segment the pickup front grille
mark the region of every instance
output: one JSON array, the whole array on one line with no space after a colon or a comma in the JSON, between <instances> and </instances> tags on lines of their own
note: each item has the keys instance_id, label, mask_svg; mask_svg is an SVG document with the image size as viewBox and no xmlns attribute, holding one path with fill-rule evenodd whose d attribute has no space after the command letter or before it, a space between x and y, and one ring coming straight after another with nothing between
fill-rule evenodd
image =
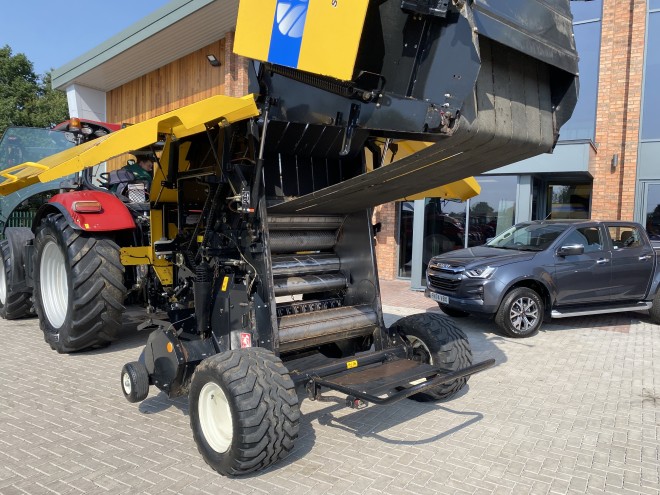
<instances>
[{"instance_id":1,"label":"pickup front grille","mask_svg":"<svg viewBox=\"0 0 660 495\"><path fill-rule=\"evenodd\" d=\"M445 278L432 275L429 275L428 278L429 283L432 287L440 290L452 292L456 292L460 284L460 280L452 279Z\"/></svg>"}]
</instances>

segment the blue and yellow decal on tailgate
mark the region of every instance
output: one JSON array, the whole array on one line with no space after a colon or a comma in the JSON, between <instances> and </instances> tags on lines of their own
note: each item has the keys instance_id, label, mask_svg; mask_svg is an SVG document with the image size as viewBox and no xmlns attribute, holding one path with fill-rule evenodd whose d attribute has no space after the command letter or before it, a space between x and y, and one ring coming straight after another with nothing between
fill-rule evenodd
<instances>
[{"instance_id":1,"label":"blue and yellow decal on tailgate","mask_svg":"<svg viewBox=\"0 0 660 495\"><path fill-rule=\"evenodd\" d=\"M272 27L268 57L269 62L290 67L298 67L298 64L308 9L308 2L304 0L291 0L287 1L278 1Z\"/></svg>"},{"instance_id":2,"label":"blue and yellow decal on tailgate","mask_svg":"<svg viewBox=\"0 0 660 495\"><path fill-rule=\"evenodd\" d=\"M352 77L369 0L240 0L234 48L235 53L250 58L349 81Z\"/></svg>"}]
</instances>

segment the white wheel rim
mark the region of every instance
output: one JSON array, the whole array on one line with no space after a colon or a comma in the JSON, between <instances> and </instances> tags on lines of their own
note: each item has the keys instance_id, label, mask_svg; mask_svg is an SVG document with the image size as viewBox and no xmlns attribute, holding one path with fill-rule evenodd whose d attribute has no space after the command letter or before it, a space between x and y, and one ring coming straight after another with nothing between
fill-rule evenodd
<instances>
[{"instance_id":1,"label":"white wheel rim","mask_svg":"<svg viewBox=\"0 0 660 495\"><path fill-rule=\"evenodd\" d=\"M5 268L4 264L4 260L1 258L3 265L0 269L0 304L4 306L6 302L7 293Z\"/></svg>"},{"instance_id":2,"label":"white wheel rim","mask_svg":"<svg viewBox=\"0 0 660 495\"><path fill-rule=\"evenodd\" d=\"M426 344L422 340L417 337L410 335L406 335L407 338L412 346L413 350L420 348L424 350L429 357L429 364L433 365L433 356Z\"/></svg>"},{"instance_id":3,"label":"white wheel rim","mask_svg":"<svg viewBox=\"0 0 660 495\"><path fill-rule=\"evenodd\" d=\"M41 299L46 317L53 328L60 328L63 324L67 315L68 305L68 286L66 269L64 256L56 242L49 240L46 244L41 255L40 278Z\"/></svg>"},{"instance_id":4,"label":"white wheel rim","mask_svg":"<svg viewBox=\"0 0 660 495\"><path fill-rule=\"evenodd\" d=\"M198 409L201 428L205 438L211 448L218 453L223 453L227 451L232 443L233 435L233 424L231 412L228 400L221 387L216 382L208 382L203 386L198 399Z\"/></svg>"},{"instance_id":5,"label":"white wheel rim","mask_svg":"<svg viewBox=\"0 0 660 495\"><path fill-rule=\"evenodd\" d=\"M126 395L130 395L132 390L132 385L130 377L128 373L124 372L122 376L122 384L124 391Z\"/></svg>"}]
</instances>

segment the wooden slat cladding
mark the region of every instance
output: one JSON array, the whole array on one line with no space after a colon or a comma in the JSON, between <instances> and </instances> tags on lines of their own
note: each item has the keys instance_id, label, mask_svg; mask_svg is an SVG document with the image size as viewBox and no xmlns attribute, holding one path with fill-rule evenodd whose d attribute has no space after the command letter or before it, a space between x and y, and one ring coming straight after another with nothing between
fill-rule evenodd
<instances>
[{"instance_id":1,"label":"wooden slat cladding","mask_svg":"<svg viewBox=\"0 0 660 495\"><path fill-rule=\"evenodd\" d=\"M191 104L211 96L226 94L224 81L227 64L225 62L225 40L222 39L130 82L107 93L106 98L108 122L136 123L175 109L181 106ZM117 169L124 165L127 157L119 157L108 162L108 170ZM221 63L220 67L212 67L206 58L207 54L213 54Z\"/></svg>"}]
</instances>

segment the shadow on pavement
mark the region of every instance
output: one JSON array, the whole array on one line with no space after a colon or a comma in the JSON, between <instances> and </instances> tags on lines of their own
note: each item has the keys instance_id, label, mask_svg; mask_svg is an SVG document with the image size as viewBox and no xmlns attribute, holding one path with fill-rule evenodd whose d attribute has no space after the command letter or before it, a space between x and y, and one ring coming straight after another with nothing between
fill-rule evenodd
<instances>
[{"instance_id":1,"label":"shadow on pavement","mask_svg":"<svg viewBox=\"0 0 660 495\"><path fill-rule=\"evenodd\" d=\"M325 408L303 416L303 421L312 428L312 422L316 420L321 426L336 428L354 435L359 438L373 438L388 444L401 445L417 445L436 442L482 420L484 415L480 412L462 411L449 408L441 403L419 402L408 399L403 399L400 404L405 406L393 409L393 405L385 406L370 405L366 410L361 410L343 415L334 415L338 411L346 409L343 398L337 397L332 397L327 401L336 403ZM393 439L383 435L382 432L426 414L437 412L443 412L457 416L465 417L464 421L445 430L425 437L423 431L415 430L420 434L415 438L408 440ZM456 396L444 403L449 403L453 400L469 392L469 385Z\"/></svg>"},{"instance_id":2,"label":"shadow on pavement","mask_svg":"<svg viewBox=\"0 0 660 495\"><path fill-rule=\"evenodd\" d=\"M71 354L71 356L80 355L96 355L135 349L135 359L137 359L142 349L146 344L149 334L158 327L154 326L141 330L137 328L145 319L145 314L144 309L136 307L128 307L123 316L122 327L116 336L116 340L107 346L91 350L85 350Z\"/></svg>"},{"instance_id":3,"label":"shadow on pavement","mask_svg":"<svg viewBox=\"0 0 660 495\"><path fill-rule=\"evenodd\" d=\"M310 421L306 419L307 415L301 414L299 434L292 452L289 456L266 469L245 475L240 476L241 479L248 479L254 477L259 477L267 472L276 471L289 465L305 457L312 449L316 440L316 435ZM187 397L179 397L171 399L162 391L157 394L146 399L139 404L139 411L143 414L157 414L173 407L177 408L185 417L189 417L189 409ZM192 430L190 436L192 441Z\"/></svg>"},{"instance_id":4,"label":"shadow on pavement","mask_svg":"<svg viewBox=\"0 0 660 495\"><path fill-rule=\"evenodd\" d=\"M337 415L338 411L347 410L344 397L328 396L323 399L329 405L319 410L301 415L299 436L294 449L290 456L272 466L266 470L245 476L244 478L257 477L266 472L275 471L304 458L314 447L316 442L315 421L322 427L336 428L354 435L358 438L373 438L384 443L395 445L417 445L435 442L451 435L483 419L483 414L477 412L457 411L438 403L422 403L407 399L402 400L406 407L380 406L371 405L366 409L342 415ZM398 425L415 419L424 414L444 411L446 413L467 417L464 421L438 433L424 437L424 433L420 432L416 438L408 440L391 439L381 433ZM468 391L469 387L465 387L455 398L459 397ZM299 394L302 406L304 394Z\"/></svg>"},{"instance_id":5,"label":"shadow on pavement","mask_svg":"<svg viewBox=\"0 0 660 495\"><path fill-rule=\"evenodd\" d=\"M162 412L172 407L175 407L182 412L185 417L189 415L188 399L187 396L183 396L170 399L165 392L160 391L157 395L148 397L139 404L139 411L144 414L154 414Z\"/></svg>"},{"instance_id":6,"label":"shadow on pavement","mask_svg":"<svg viewBox=\"0 0 660 495\"><path fill-rule=\"evenodd\" d=\"M624 312L598 315L580 316L558 319L556 318L545 322L539 332L549 332L582 329L592 329L604 331L610 331L622 333L629 333L631 325L641 322L651 322L647 312Z\"/></svg>"}]
</instances>

